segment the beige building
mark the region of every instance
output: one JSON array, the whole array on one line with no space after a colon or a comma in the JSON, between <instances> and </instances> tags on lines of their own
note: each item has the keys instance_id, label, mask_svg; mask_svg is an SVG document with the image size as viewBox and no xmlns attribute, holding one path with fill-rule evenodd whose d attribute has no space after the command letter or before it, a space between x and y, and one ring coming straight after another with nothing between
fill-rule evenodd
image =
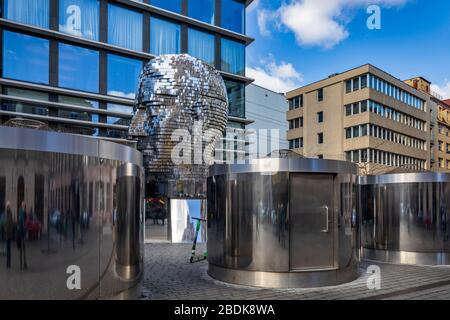
<instances>
[{"instance_id":1,"label":"beige building","mask_svg":"<svg viewBox=\"0 0 450 320\"><path fill-rule=\"evenodd\" d=\"M430 143L431 165L431 171L446 172L450 171L450 106L448 101L443 101L442 97L431 91L431 82L422 77L417 77L404 81L409 85L429 95L430 99L429 111L431 115L430 130Z\"/></svg>"},{"instance_id":2,"label":"beige building","mask_svg":"<svg viewBox=\"0 0 450 320\"><path fill-rule=\"evenodd\" d=\"M368 64L345 72L332 75L325 79L288 92L286 96L289 102L289 110L286 115L290 125L287 134L290 148L307 157L313 157L352 161L359 164L361 174L377 174L395 171L397 167L402 170L423 171L430 169L431 159L431 129L431 115L428 110L431 103L431 96L412 87L389 74L369 64Z\"/></svg>"},{"instance_id":3,"label":"beige building","mask_svg":"<svg viewBox=\"0 0 450 320\"><path fill-rule=\"evenodd\" d=\"M436 99L434 99L437 105L437 140L435 157L436 161L434 169L435 171L446 172L450 171L450 103Z\"/></svg>"}]
</instances>

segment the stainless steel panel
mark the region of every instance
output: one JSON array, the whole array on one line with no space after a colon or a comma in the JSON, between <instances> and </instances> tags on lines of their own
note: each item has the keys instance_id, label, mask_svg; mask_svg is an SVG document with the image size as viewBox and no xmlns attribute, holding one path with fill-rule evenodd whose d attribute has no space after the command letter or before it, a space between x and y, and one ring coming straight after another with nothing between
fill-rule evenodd
<instances>
[{"instance_id":1,"label":"stainless steel panel","mask_svg":"<svg viewBox=\"0 0 450 320\"><path fill-rule=\"evenodd\" d=\"M357 267L359 256L358 227L356 208L356 167L332 161L303 159L263 159L257 166L245 165L216 165L211 168L207 184L208 232L208 250L209 274L217 279L229 282L260 286L286 287L293 286L315 286L330 285L343 281L350 281L357 277ZM298 213L308 213L308 207L315 209L312 221L308 227L304 224L305 220L296 220ZM311 227L320 232L311 232ZM328 218L326 210L325 204L328 208Z\"/></svg>"},{"instance_id":2,"label":"stainless steel panel","mask_svg":"<svg viewBox=\"0 0 450 320\"><path fill-rule=\"evenodd\" d=\"M140 187L141 183L139 177L133 176L123 177L117 177L117 211L114 212L115 225L116 251L116 270L121 277L128 280L134 279L140 272L140 217Z\"/></svg>"},{"instance_id":3,"label":"stainless steel panel","mask_svg":"<svg viewBox=\"0 0 450 320\"><path fill-rule=\"evenodd\" d=\"M130 163L99 157L98 143L92 143L93 139L63 134L18 128L11 131L0 127L0 133L18 133L15 137L0 134L0 181L5 181L5 188L0 186L0 200L10 203L10 221L14 231L7 235L0 231L0 251L5 247L10 248L11 265L7 266L8 255L0 255L0 299L71 299L108 297L132 288L138 283L138 278L121 278L116 269L116 252L120 253L121 263L125 260L129 266L139 266L133 273L142 271L142 186L137 187L143 176L134 176L142 169L128 170L129 175L117 179L118 173L124 171L122 166L137 166ZM81 289L71 290L67 287L68 266L79 266L81 273ZM126 213L125 223L116 223L117 214ZM0 203L0 222L5 216L5 203ZM25 214L18 210L24 200ZM113 146L126 152L128 147ZM59 145L62 152L56 152ZM35 140L37 145L30 145ZM123 202L116 201L120 197ZM3 146L15 147L10 149Z\"/></svg>"},{"instance_id":4,"label":"stainless steel panel","mask_svg":"<svg viewBox=\"0 0 450 320\"><path fill-rule=\"evenodd\" d=\"M347 173L356 175L357 171L357 166L353 163L341 161L327 160L300 158L291 159L289 158L269 158L265 159L256 159L248 164L218 165L212 165L209 169L209 176L214 176L238 173L267 173L267 174L279 172L299 172L330 173Z\"/></svg>"},{"instance_id":5,"label":"stainless steel panel","mask_svg":"<svg viewBox=\"0 0 450 320\"><path fill-rule=\"evenodd\" d=\"M282 172L274 175L264 175L255 173L213 177L208 179L208 258L210 263L220 265L250 270L289 271L289 234L288 205L288 173Z\"/></svg>"},{"instance_id":6,"label":"stainless steel panel","mask_svg":"<svg viewBox=\"0 0 450 320\"><path fill-rule=\"evenodd\" d=\"M98 157L107 159L133 163L142 167L142 154L136 150L127 146L90 137L77 135L37 130L24 128L6 127L2 126L0 129L0 148L5 149L13 149L59 153L86 156Z\"/></svg>"},{"instance_id":7,"label":"stainless steel panel","mask_svg":"<svg viewBox=\"0 0 450 320\"><path fill-rule=\"evenodd\" d=\"M291 174L290 179L290 207L291 229L290 270L334 268L334 223L335 218L334 209L334 179L332 175L304 174Z\"/></svg>"},{"instance_id":8,"label":"stainless steel panel","mask_svg":"<svg viewBox=\"0 0 450 320\"><path fill-rule=\"evenodd\" d=\"M373 179L360 187L362 219L362 232L361 239L363 248L370 250L364 250L365 254L371 250L389 252L391 254L384 256L379 254L375 255L382 260L393 260L398 262L416 264L414 255L424 256L444 255L450 253L448 224L450 203L450 183L448 175L425 173L427 174L405 174L401 177L398 175ZM425 258L419 261L429 261L433 265L439 262L432 259ZM395 252L408 252L409 254L395 254ZM415 181L413 182L398 182L400 181Z\"/></svg>"}]
</instances>

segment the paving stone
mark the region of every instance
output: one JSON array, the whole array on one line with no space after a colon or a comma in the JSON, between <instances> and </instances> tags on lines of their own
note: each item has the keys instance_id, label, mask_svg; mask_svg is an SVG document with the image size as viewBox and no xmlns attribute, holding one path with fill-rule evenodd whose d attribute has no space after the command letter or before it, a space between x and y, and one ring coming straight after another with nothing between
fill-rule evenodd
<instances>
[{"instance_id":1,"label":"paving stone","mask_svg":"<svg viewBox=\"0 0 450 320\"><path fill-rule=\"evenodd\" d=\"M398 299L411 299L416 300L439 299L450 300L450 285L441 285L440 283L450 280L450 268L438 266L412 266L378 263L363 261L360 268L360 277L353 282L331 287L304 289L306 288L273 289L259 288L230 284L218 281L210 277L207 273L207 261L189 264L191 245L183 244L153 243L145 245L145 274L142 285L142 291L143 299L163 300L168 299L193 300L252 300L277 299L281 300L344 299L350 300L368 298L393 300ZM366 272L368 265L378 265L381 269L381 290L368 290L366 283L368 276ZM198 252L202 252L206 249L204 244L199 244L197 248ZM419 288L426 285L433 287L424 289Z\"/></svg>"}]
</instances>

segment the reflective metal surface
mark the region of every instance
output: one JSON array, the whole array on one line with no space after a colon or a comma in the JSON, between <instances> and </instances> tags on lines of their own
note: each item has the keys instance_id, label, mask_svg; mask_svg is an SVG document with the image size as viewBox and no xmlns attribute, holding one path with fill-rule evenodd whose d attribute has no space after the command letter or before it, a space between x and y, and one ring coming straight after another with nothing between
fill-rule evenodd
<instances>
[{"instance_id":1,"label":"reflective metal surface","mask_svg":"<svg viewBox=\"0 0 450 320\"><path fill-rule=\"evenodd\" d=\"M438 173L409 173L407 174L395 174L360 178L360 196L362 219L362 234L361 239L365 258L396 263L417 264L449 264L449 255L450 251L448 223L450 216L450 174Z\"/></svg>"},{"instance_id":2,"label":"reflective metal surface","mask_svg":"<svg viewBox=\"0 0 450 320\"><path fill-rule=\"evenodd\" d=\"M140 77L133 119L129 131L129 137L138 140L138 149L143 152L145 168L147 172L146 179L156 187L153 196L160 195L171 197L184 197L205 198L206 192L205 184L208 165L212 163L215 145L220 139L226 127L228 111L228 100L225 84L219 72L205 62L185 54L159 56L147 63Z\"/></svg>"},{"instance_id":3,"label":"reflective metal surface","mask_svg":"<svg viewBox=\"0 0 450 320\"><path fill-rule=\"evenodd\" d=\"M87 137L28 129L0 127L0 299L55 299L106 298L129 291L137 285L142 274L143 256L143 189L142 160L139 152L128 147Z\"/></svg>"},{"instance_id":4,"label":"reflective metal surface","mask_svg":"<svg viewBox=\"0 0 450 320\"><path fill-rule=\"evenodd\" d=\"M229 282L258 286L277 287L306 287L331 285L353 280L358 276L357 267L359 258L358 227L356 209L356 165L337 161L305 159L261 159L250 165L215 165L211 167L207 185L208 229L207 227L209 274L214 278Z\"/></svg>"}]
</instances>

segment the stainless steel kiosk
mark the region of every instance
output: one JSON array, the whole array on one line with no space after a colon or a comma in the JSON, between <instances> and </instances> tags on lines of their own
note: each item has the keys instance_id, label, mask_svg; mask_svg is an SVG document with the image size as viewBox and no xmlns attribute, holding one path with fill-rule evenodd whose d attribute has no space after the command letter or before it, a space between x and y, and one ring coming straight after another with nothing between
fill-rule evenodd
<instances>
[{"instance_id":1,"label":"stainless steel kiosk","mask_svg":"<svg viewBox=\"0 0 450 320\"><path fill-rule=\"evenodd\" d=\"M433 265L450 264L450 249L448 223L450 216L450 174L438 173L407 173L360 177L362 226L362 236L363 258L395 263L427 265Z\"/></svg>"},{"instance_id":2,"label":"stainless steel kiosk","mask_svg":"<svg viewBox=\"0 0 450 320\"><path fill-rule=\"evenodd\" d=\"M24 128L0 127L0 299L92 299L133 294L143 273L143 175L141 153L130 147L90 137Z\"/></svg>"},{"instance_id":3,"label":"stainless steel kiosk","mask_svg":"<svg viewBox=\"0 0 450 320\"><path fill-rule=\"evenodd\" d=\"M207 183L207 208L208 212L207 243L209 268L208 273L215 279L238 284L266 287L310 287L334 285L354 280L358 275L359 248L357 231L356 196L357 166L347 162L311 159L282 159L272 158L257 160L252 164L238 165L215 165L210 168L210 173Z\"/></svg>"}]
</instances>

